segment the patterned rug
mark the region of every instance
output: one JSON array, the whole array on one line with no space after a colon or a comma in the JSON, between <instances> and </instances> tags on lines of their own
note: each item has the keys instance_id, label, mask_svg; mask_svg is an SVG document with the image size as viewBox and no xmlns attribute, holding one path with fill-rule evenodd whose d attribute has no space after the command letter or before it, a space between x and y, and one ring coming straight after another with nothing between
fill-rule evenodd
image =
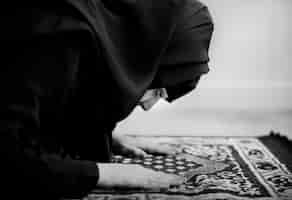
<instances>
[{"instance_id":1,"label":"patterned rug","mask_svg":"<svg viewBox=\"0 0 292 200\"><path fill-rule=\"evenodd\" d=\"M121 163L132 163L139 164L147 168L151 168L155 170L179 175L185 177L185 181L181 186L170 188L166 191L162 191L116 190L93 190L84 200L154 200L163 199L172 200L176 199L189 200L193 199L204 200L216 199L237 200L247 200L251 199L262 200L292 200L292 175L291 170L274 155L262 141L257 138L244 138L200 137L157 137L154 139L176 145L182 145L184 152L176 156L152 156L142 159L128 158L118 155L114 156L112 162ZM292 156L288 155L286 159L291 160Z\"/></svg>"}]
</instances>

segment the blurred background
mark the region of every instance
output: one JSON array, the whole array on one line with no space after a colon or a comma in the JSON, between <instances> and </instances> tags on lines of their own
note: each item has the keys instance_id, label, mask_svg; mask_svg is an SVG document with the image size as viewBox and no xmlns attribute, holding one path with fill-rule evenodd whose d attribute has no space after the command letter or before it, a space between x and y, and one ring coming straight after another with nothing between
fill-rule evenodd
<instances>
[{"instance_id":1,"label":"blurred background","mask_svg":"<svg viewBox=\"0 0 292 200\"><path fill-rule=\"evenodd\" d=\"M292 138L292 21L292 0L200 0L208 6L215 24L215 28L210 49L210 72L201 79L196 90L171 104L161 101L147 112L138 107L134 111L128 118L120 123L115 131L124 134L151 135L182 135L215 136L256 136L269 134L270 129Z\"/></svg>"}]
</instances>

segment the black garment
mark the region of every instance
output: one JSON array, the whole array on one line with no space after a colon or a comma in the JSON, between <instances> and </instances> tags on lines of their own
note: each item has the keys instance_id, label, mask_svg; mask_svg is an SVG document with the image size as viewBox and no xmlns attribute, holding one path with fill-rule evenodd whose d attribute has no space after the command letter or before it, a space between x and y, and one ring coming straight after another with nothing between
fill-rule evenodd
<instances>
[{"instance_id":1,"label":"black garment","mask_svg":"<svg viewBox=\"0 0 292 200\"><path fill-rule=\"evenodd\" d=\"M51 38L49 39L41 39L18 48L16 54L10 55L11 61L5 66L1 66L1 82L0 86L1 96L0 118L1 122L1 145L0 149L1 159L1 177L4 184L3 192L7 191L16 198L41 199L53 199L57 197L70 195L83 195L95 186L99 175L95 160L104 161L109 161L109 146L105 146L110 136L105 122L99 129L98 126L103 116L97 118L93 108L94 95L91 95L91 99L84 99L90 96L86 80L84 72L78 71L78 78L71 81L69 75L82 66L80 48L74 44L73 38ZM93 151L96 146L95 155L100 157L88 159L87 151ZM82 161L76 160L77 156L81 156ZM94 137L95 141L87 142Z\"/></svg>"},{"instance_id":2,"label":"black garment","mask_svg":"<svg viewBox=\"0 0 292 200\"><path fill-rule=\"evenodd\" d=\"M99 174L95 162L109 161L110 155L111 132L117 122L128 116L148 87L169 87L175 99L194 88L193 81L197 82L200 75L208 71L207 63L208 59L207 52L213 26L208 11L205 6L194 0L183 1L167 0L114 0L65 0L63 1L37 2L33 7L21 1L19 6L3 7L0 21L3 28L0 33L1 46L4 51L1 55L0 78L0 133L1 177L6 186L3 191L23 198L50 199L70 195L82 195L96 186ZM194 42L195 49L190 48L191 54L182 60L178 59L171 61L172 55L181 55L182 44L189 41ZM175 68L175 75L168 74L171 70ZM184 74L187 67L191 73ZM188 35L188 30L194 31Z\"/></svg>"},{"instance_id":3,"label":"black garment","mask_svg":"<svg viewBox=\"0 0 292 200\"><path fill-rule=\"evenodd\" d=\"M117 121L121 120L128 116L145 92L150 87L170 87L172 91L182 88L186 83L198 78L198 76L208 72L208 49L213 29L213 25L211 17L206 6L196 0L128 0L113 0L89 1L91 6L84 5L83 1L79 1L67 0L86 17L93 31L93 35L97 36L100 41L109 71L112 77L112 99L120 99L113 105L115 111L114 115ZM171 96L173 92L170 93L170 101L178 98L177 94L184 95L186 91L182 93L176 90L174 99ZM192 82L190 88L194 89L194 85ZM176 87L182 83L181 87Z\"/></svg>"},{"instance_id":4,"label":"black garment","mask_svg":"<svg viewBox=\"0 0 292 200\"><path fill-rule=\"evenodd\" d=\"M192 0L188 0L183 7L183 11L180 14L176 22L175 27L171 35L166 48L160 59L159 66L156 73L155 78L150 87L157 88L163 87L167 89L168 96L167 100L171 102L195 89L202 75L209 72L208 62L209 62L208 50L213 31L213 26L212 19L208 11L207 7L197 1Z\"/></svg>"}]
</instances>

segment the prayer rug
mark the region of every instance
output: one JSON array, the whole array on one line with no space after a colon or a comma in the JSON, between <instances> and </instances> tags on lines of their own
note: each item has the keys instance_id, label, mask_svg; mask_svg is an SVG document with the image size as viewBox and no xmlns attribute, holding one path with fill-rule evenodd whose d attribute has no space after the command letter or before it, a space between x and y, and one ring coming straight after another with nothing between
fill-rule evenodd
<instances>
[{"instance_id":1,"label":"prayer rug","mask_svg":"<svg viewBox=\"0 0 292 200\"><path fill-rule=\"evenodd\" d=\"M116 163L139 164L145 167L158 171L175 174L185 177L185 182L181 185L177 187L172 187L165 191L117 190L104 190L96 189L83 199L88 200L159 200L157 199L172 200L178 199L187 200L195 199L202 200L212 200L216 199L227 200L248 200L252 199L259 200L292 200L292 183L291 162L292 158L291 143L281 144L281 137L273 136L258 138L236 137L155 137L155 140L175 145L181 145L185 151L176 156L150 156L143 159L132 158L115 155L112 161ZM286 160L288 164L284 164Z\"/></svg>"}]
</instances>

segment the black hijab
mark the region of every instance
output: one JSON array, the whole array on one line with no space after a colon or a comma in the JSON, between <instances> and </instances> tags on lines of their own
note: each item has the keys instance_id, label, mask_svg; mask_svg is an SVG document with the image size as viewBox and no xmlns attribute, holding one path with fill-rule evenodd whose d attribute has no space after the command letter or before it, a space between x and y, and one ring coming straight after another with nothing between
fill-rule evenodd
<instances>
[{"instance_id":1,"label":"black hijab","mask_svg":"<svg viewBox=\"0 0 292 200\"><path fill-rule=\"evenodd\" d=\"M208 50L213 28L212 20L206 7L201 3L195 0L178 1L174 0L107 0L85 1L79 1L67 0L67 2L75 7L87 21L90 25L93 42L99 43L108 68L112 82L112 89L111 98L116 111L114 115L120 120L126 117L133 109L141 97L148 88L159 88L166 87L169 94L168 100L171 101L180 97L195 88L198 81L201 75L209 71L207 64L209 60L208 54Z\"/></svg>"},{"instance_id":2,"label":"black hijab","mask_svg":"<svg viewBox=\"0 0 292 200\"><path fill-rule=\"evenodd\" d=\"M101 74L92 75L102 87L106 87L104 96L107 100L103 102L112 108L111 117L118 121L124 119L134 108L145 91L149 88L167 88L170 101L180 97L195 88L200 76L208 71L208 50L213 28L211 17L206 7L201 3L195 0L64 0L60 1L38 2L34 9L29 6L25 8L26 2L14 9L8 20L1 19L4 25L1 35L8 42L10 38L14 41L37 36L79 35L86 40L91 49L88 64L93 68L104 69ZM63 16L56 24L50 24L51 18ZM24 17L13 18L13 12ZM38 21L45 15L47 20ZM33 12L36 8L42 11ZM36 16L29 13L38 13ZM17 28L12 24L18 24ZM9 20L9 24L4 23Z\"/></svg>"},{"instance_id":3,"label":"black hijab","mask_svg":"<svg viewBox=\"0 0 292 200\"><path fill-rule=\"evenodd\" d=\"M41 82L34 89L41 100L41 110L45 110L40 118L35 114L36 123L41 122L42 134L45 144L49 137L48 146L54 145L61 141L68 151L74 154L79 153L83 159L109 161L110 155L110 135L116 123L129 115L147 89L152 88L166 88L169 96L168 100L173 101L194 89L201 75L208 72L208 49L213 28L212 20L206 7L202 4L195 0L57 0L34 2L33 6L27 1L18 2L17 6L13 5L6 5L0 8L3 15L0 19L2 29L0 34L1 46L6 52L1 56L3 65L0 72L8 70L11 76L6 76L7 72L0 74L0 80L5 80L10 77L22 83L22 79L32 84L36 78L36 83ZM49 53L56 51L56 55L69 47L74 48L63 55L55 57L56 63L52 65L37 62L41 58L36 52L36 60L30 51L25 52L32 47L41 48L40 55L48 48ZM18 58L20 53L26 59L26 53L35 65L31 67ZM92 150L93 146L98 148L98 153Z\"/></svg>"}]
</instances>

